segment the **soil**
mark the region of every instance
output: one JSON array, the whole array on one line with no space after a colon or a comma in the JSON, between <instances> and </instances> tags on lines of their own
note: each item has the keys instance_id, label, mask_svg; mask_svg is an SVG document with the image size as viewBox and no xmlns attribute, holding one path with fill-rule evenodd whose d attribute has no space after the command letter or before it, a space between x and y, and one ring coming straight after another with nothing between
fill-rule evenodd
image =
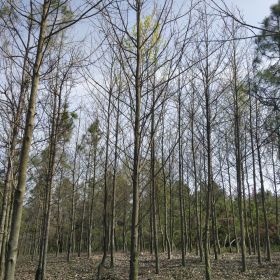
<instances>
[{"instance_id":1,"label":"soil","mask_svg":"<svg viewBox=\"0 0 280 280\"><path fill-rule=\"evenodd\" d=\"M219 260L211 260L212 272L212 279L235 279L239 280L252 279L280 279L280 253L274 254L271 263L263 261L262 265L258 265L256 256L247 256L247 271L243 273L241 271L240 255L227 253L220 256ZM182 267L179 254L173 255L170 261L164 254L160 255L160 273L156 275L153 257L149 253L140 254L139 263L139 280L166 279L170 280L193 279L197 280L204 279L204 264L200 262L198 257L190 254L186 256L186 267ZM47 262L46 280L70 280L74 279L81 280L96 280L97 267L101 259L101 255L96 255L89 259L84 255L80 257L73 256L70 262L66 262L66 256L62 255L58 257L49 254ZM101 279L109 279L113 280L128 279L129 265L129 255L121 253L116 253L115 258L115 264L114 268L104 268ZM29 280L34 279L37 261L32 261L27 257L20 257L18 263L16 275L16 280Z\"/></svg>"}]
</instances>

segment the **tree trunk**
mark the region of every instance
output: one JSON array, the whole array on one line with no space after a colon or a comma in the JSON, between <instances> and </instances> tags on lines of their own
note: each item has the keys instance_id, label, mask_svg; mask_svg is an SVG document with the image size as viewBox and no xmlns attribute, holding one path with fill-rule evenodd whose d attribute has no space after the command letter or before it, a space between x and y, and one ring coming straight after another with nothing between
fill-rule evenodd
<instances>
[{"instance_id":1,"label":"tree trunk","mask_svg":"<svg viewBox=\"0 0 280 280\"><path fill-rule=\"evenodd\" d=\"M171 246L169 237L168 232L168 217L167 198L167 182L166 178L164 162L165 162L164 157L164 133L165 135L164 126L164 119L162 122L163 129L162 134L161 152L162 156L162 170L163 184L164 208L164 239L165 247L167 248L167 252L168 258L169 260L171 257Z\"/></svg>"},{"instance_id":2,"label":"tree trunk","mask_svg":"<svg viewBox=\"0 0 280 280\"><path fill-rule=\"evenodd\" d=\"M115 145L114 150L115 148L114 157L114 164L113 177L112 192L112 196L111 223L111 233L110 231L111 239L110 249L111 253L111 264L110 262L111 267L114 267L114 262L115 262L114 258L115 242L115 215L116 209L115 211L116 205L116 184L117 166L118 154L118 150L119 122L119 118L120 110L119 105L120 101L121 83L120 83L119 87L119 91L117 101L117 111L115 133L116 133L115 138ZM121 81L121 75L119 78L120 78Z\"/></svg>"},{"instance_id":3,"label":"tree trunk","mask_svg":"<svg viewBox=\"0 0 280 280\"><path fill-rule=\"evenodd\" d=\"M76 170L79 145L78 143L79 139L80 127L81 118L79 118L77 136L75 146L74 160L72 172L72 180L71 199L71 203L70 222L70 231L68 235L67 254L67 260L69 263L71 255L74 251L75 233L75 195L76 189L75 191L76 183Z\"/></svg>"},{"instance_id":4,"label":"tree trunk","mask_svg":"<svg viewBox=\"0 0 280 280\"><path fill-rule=\"evenodd\" d=\"M38 89L40 77L40 70L43 54L44 41L47 24L47 18L50 2L51 1L45 0L42 9L42 15L40 23L40 28L35 62L32 75L31 91L28 106L28 110L26 118L23 140L19 162L19 168L18 181L14 196L11 228L8 246L8 250L6 262L5 280L14 280L15 269L17 258L18 244L21 222L23 206L23 202L26 186L26 176L30 150L34 125L35 112Z\"/></svg>"},{"instance_id":5,"label":"tree trunk","mask_svg":"<svg viewBox=\"0 0 280 280\"><path fill-rule=\"evenodd\" d=\"M104 178L104 190L103 211L103 254L102 259L98 267L98 278L101 277L102 271L104 269L108 251L108 245L110 242L109 228L108 217L108 179L109 147L110 128L111 114L111 104L112 92L112 88L110 88L109 93L109 97L107 110L106 137L105 157ZM111 84L110 87L112 86Z\"/></svg>"},{"instance_id":6,"label":"tree trunk","mask_svg":"<svg viewBox=\"0 0 280 280\"><path fill-rule=\"evenodd\" d=\"M261 196L262 208L265 226L265 237L266 251L266 255L267 261L271 262L271 255L270 242L269 231L267 215L265 197L264 182L263 178L262 167L261 155L259 139L258 129L258 113L257 98L256 101L256 129L255 134L256 140L257 156L258 158L259 172L261 187Z\"/></svg>"},{"instance_id":7,"label":"tree trunk","mask_svg":"<svg viewBox=\"0 0 280 280\"><path fill-rule=\"evenodd\" d=\"M158 235L157 214L157 209L156 188L156 184L155 163L155 89L153 89L152 105L151 114L151 136L150 134L151 140L151 174L150 172L151 179L152 201L152 216L153 232L154 250L155 256L156 274L160 273L159 272L159 267L158 246ZM155 80L155 75L154 78Z\"/></svg>"},{"instance_id":8,"label":"tree trunk","mask_svg":"<svg viewBox=\"0 0 280 280\"><path fill-rule=\"evenodd\" d=\"M241 168L242 168L241 160L240 139L240 127L239 129L240 124L239 117L238 100L237 91L235 91L235 111L234 115L235 145L236 168L237 188L238 199L239 217L240 226L241 242L242 267L242 271L245 272L246 270L246 250L245 239L244 218L243 198L242 191L242 172Z\"/></svg>"},{"instance_id":9,"label":"tree trunk","mask_svg":"<svg viewBox=\"0 0 280 280\"><path fill-rule=\"evenodd\" d=\"M186 244L185 235L185 220L184 205L183 198L184 200L183 183L183 168L182 143L181 122L181 111L182 107L181 100L181 90L180 79L179 77L178 90L178 139L179 137L178 144L179 153L178 157L179 181L179 198L180 218L180 223L181 251L181 262L182 266L186 266L185 253Z\"/></svg>"},{"instance_id":10,"label":"tree trunk","mask_svg":"<svg viewBox=\"0 0 280 280\"><path fill-rule=\"evenodd\" d=\"M278 197L277 182L275 166L274 149L274 147L272 143L271 152L272 162L273 180L274 191L275 199L275 220L277 236L277 243L280 243L280 239L279 222L279 212Z\"/></svg>"},{"instance_id":11,"label":"tree trunk","mask_svg":"<svg viewBox=\"0 0 280 280\"><path fill-rule=\"evenodd\" d=\"M97 152L97 148L95 145L94 149L93 160L93 171L92 186L90 190L91 196L90 194L90 199L89 203L90 205L89 207L90 211L89 215L88 232L88 239L87 254L88 258L90 258L92 254L92 239L93 225L94 205L95 186L96 180L96 172Z\"/></svg>"},{"instance_id":12,"label":"tree trunk","mask_svg":"<svg viewBox=\"0 0 280 280\"><path fill-rule=\"evenodd\" d=\"M132 212L131 235L130 262L129 280L138 280L138 272L139 268L138 263L138 239L139 217L139 181L140 149L141 134L140 128L141 106L141 56L142 58L141 49L142 42L141 37L141 13L142 5L141 0L137 0L136 3L136 60L135 85L135 108L134 131L134 150L133 163L132 186L133 191L132 200Z\"/></svg>"},{"instance_id":13,"label":"tree trunk","mask_svg":"<svg viewBox=\"0 0 280 280\"><path fill-rule=\"evenodd\" d=\"M261 260L260 241L260 235L259 216L259 211L257 195L256 177L255 160L254 140L253 135L253 125L252 106L252 98L250 93L249 97L250 111L250 130L251 150L252 158L253 176L254 196L255 209L256 213L256 244L258 259L258 263L261 264Z\"/></svg>"}]
</instances>

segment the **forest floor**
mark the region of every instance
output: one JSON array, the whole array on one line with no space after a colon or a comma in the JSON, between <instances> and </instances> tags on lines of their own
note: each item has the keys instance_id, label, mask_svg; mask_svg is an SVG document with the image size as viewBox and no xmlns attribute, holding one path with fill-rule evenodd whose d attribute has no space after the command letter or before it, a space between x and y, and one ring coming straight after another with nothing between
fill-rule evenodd
<instances>
[{"instance_id":1,"label":"forest floor","mask_svg":"<svg viewBox=\"0 0 280 280\"><path fill-rule=\"evenodd\" d=\"M227 253L220 256L219 261L211 260L212 270L212 279L231 279L235 280L258 279L280 279L280 254L273 254L273 259L271 263L263 262L261 266L257 264L256 256L248 256L247 263L248 270L244 273L240 272L241 263L240 262L240 255ZM174 280L189 279L193 279L197 280L204 279L204 264L200 262L198 257L194 255L187 255L186 259L187 263L185 268L181 267L180 255L173 255L171 260L168 260L165 255L160 255L160 272L157 276L154 272L155 268L153 257L149 254L143 254L140 256L139 271L139 279L143 280L162 279ZM70 280L75 279L88 280L92 280L96 279L96 275L97 267L101 259L101 255L96 255L89 259L84 255L80 257L74 256L68 264L65 256L56 257L49 254L47 267L46 280ZM115 269L105 269L103 279L109 279L113 280L128 279L129 263L129 256L121 253L116 253L115 260ZM16 280L33 280L35 275L36 261L31 261L26 257L20 257L17 268Z\"/></svg>"}]
</instances>

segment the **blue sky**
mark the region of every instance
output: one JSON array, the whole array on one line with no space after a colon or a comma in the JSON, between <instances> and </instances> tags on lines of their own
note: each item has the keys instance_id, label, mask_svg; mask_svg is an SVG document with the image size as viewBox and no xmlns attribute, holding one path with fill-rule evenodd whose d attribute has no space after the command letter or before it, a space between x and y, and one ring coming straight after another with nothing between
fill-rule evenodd
<instances>
[{"instance_id":1,"label":"blue sky","mask_svg":"<svg viewBox=\"0 0 280 280\"><path fill-rule=\"evenodd\" d=\"M244 18L247 22L248 23L254 25L260 25L260 24L264 18L265 17L269 15L270 11L270 6L277 3L277 0L225 0L226 3L231 7L231 3L239 8L241 12L244 16Z\"/></svg>"}]
</instances>

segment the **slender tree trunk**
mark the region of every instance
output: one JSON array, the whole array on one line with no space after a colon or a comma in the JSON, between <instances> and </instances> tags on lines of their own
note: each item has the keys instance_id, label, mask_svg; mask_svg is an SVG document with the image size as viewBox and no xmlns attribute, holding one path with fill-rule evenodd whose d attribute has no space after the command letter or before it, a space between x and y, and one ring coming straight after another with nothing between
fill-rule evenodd
<instances>
[{"instance_id":1,"label":"slender tree trunk","mask_svg":"<svg viewBox=\"0 0 280 280\"><path fill-rule=\"evenodd\" d=\"M8 237L9 227L9 214L11 206L12 188L14 180L13 171L14 171L13 164L15 159L16 145L19 130L20 122L27 92L29 85L26 72L28 51L26 51L23 64L23 70L21 84L19 101L18 101L16 114L14 118L14 122L11 133L11 137L9 146L7 169L5 176L4 187L4 191L3 195L0 222L0 279L4 278L6 250ZM28 39L28 47L29 45L29 37Z\"/></svg>"},{"instance_id":2,"label":"slender tree trunk","mask_svg":"<svg viewBox=\"0 0 280 280\"><path fill-rule=\"evenodd\" d=\"M127 209L127 203L125 200L124 204L123 219L123 225L122 236L123 252L126 252L127 248L126 235L126 225Z\"/></svg>"},{"instance_id":3,"label":"slender tree trunk","mask_svg":"<svg viewBox=\"0 0 280 280\"><path fill-rule=\"evenodd\" d=\"M159 272L159 267L158 246L158 235L157 214L157 209L156 188L156 184L155 163L155 90L153 90L152 104L151 115L151 168L151 172L150 174L151 178L152 200L152 216L153 230L154 250L155 254L156 274L160 273Z\"/></svg>"},{"instance_id":4,"label":"slender tree trunk","mask_svg":"<svg viewBox=\"0 0 280 280\"><path fill-rule=\"evenodd\" d=\"M45 184L45 205L43 217L43 222L42 235L41 239L39 261L35 278L37 280L45 280L46 263L47 261L48 243L49 230L50 218L51 207L52 195L52 188L55 171L57 144L58 139L57 137L58 133L61 114L61 108L62 104L61 99L62 92L61 91L61 86L58 85L58 75L57 73L55 84L54 100L52 117L51 122L51 128L49 148L48 167L47 176ZM62 41L60 45L59 57L60 59L60 55L62 46ZM59 66L59 58L58 60L58 68Z\"/></svg>"},{"instance_id":5,"label":"slender tree trunk","mask_svg":"<svg viewBox=\"0 0 280 280\"><path fill-rule=\"evenodd\" d=\"M84 193L83 201L82 214L82 220L80 236L79 240L78 251L78 255L80 258L82 247L83 238L84 230L85 217L86 199L86 194L88 183L88 182L90 175L90 166L91 162L92 148L93 144L91 140L88 156L86 168L85 180L83 193ZM89 210L89 215L91 214Z\"/></svg>"},{"instance_id":6,"label":"slender tree trunk","mask_svg":"<svg viewBox=\"0 0 280 280\"><path fill-rule=\"evenodd\" d=\"M267 261L271 262L271 255L270 242L269 231L267 215L265 197L264 182L263 178L262 167L261 155L259 138L258 129L258 112L257 99L256 102L256 129L255 134L256 142L257 154L258 160L259 172L261 187L261 196L262 208L265 226L265 235L266 251L266 255Z\"/></svg>"},{"instance_id":7,"label":"slender tree trunk","mask_svg":"<svg viewBox=\"0 0 280 280\"><path fill-rule=\"evenodd\" d=\"M202 263L203 258L202 241L201 235L200 232L200 223L199 214L198 203L199 205L198 196L198 189L196 161L195 145L194 140L194 109L192 110L191 125L191 140L192 148L193 168L194 176L195 196L195 206L196 226L196 239L199 251L200 260Z\"/></svg>"},{"instance_id":8,"label":"slender tree trunk","mask_svg":"<svg viewBox=\"0 0 280 280\"><path fill-rule=\"evenodd\" d=\"M242 266L242 271L245 272L246 270L246 249L245 238L244 217L244 206L243 201L245 198L242 194L242 158L240 140L241 137L240 132L240 124L241 126L240 120L239 97L239 92L237 82L238 76L237 72L236 55L236 48L234 44L233 51L233 59L232 63L233 71L233 79L234 101L234 135L235 151L236 171L237 191L238 197L239 219L240 224L241 244Z\"/></svg>"},{"instance_id":9,"label":"slender tree trunk","mask_svg":"<svg viewBox=\"0 0 280 280\"><path fill-rule=\"evenodd\" d=\"M110 237L111 242L110 246L111 256L111 264L110 262L111 267L114 267L114 262L115 262L114 258L115 242L115 215L116 209L115 211L116 203L116 197L115 199L116 193L116 180L117 170L118 150L118 144L119 138L118 140L119 132L119 118L120 110L119 106L120 100L121 82L119 88L119 92L117 100L117 109L115 133L115 141L114 164L113 177L112 192L112 196L111 223L111 233L110 231L111 239ZM120 78L121 80L121 76L120 74Z\"/></svg>"},{"instance_id":10,"label":"slender tree trunk","mask_svg":"<svg viewBox=\"0 0 280 280\"><path fill-rule=\"evenodd\" d=\"M188 245L189 243L189 251L191 254L193 249L192 244L192 229L191 212L191 196L190 192L189 183L187 184L188 188L188 191L187 189L188 193L188 231L189 235L188 233L189 240Z\"/></svg>"},{"instance_id":11,"label":"slender tree trunk","mask_svg":"<svg viewBox=\"0 0 280 280\"><path fill-rule=\"evenodd\" d=\"M170 159L169 162L169 202L170 206L169 213L169 223L170 235L171 253L173 250L173 245L174 221L174 212L173 210L174 206L173 199L172 182L171 174L172 172L172 164Z\"/></svg>"},{"instance_id":12,"label":"slender tree trunk","mask_svg":"<svg viewBox=\"0 0 280 280\"><path fill-rule=\"evenodd\" d=\"M82 256L81 255L83 241L84 229L85 212L86 202L86 187L87 177L85 180L83 194L83 198L82 211L81 224L81 228L79 240L78 247L78 257Z\"/></svg>"},{"instance_id":13,"label":"slender tree trunk","mask_svg":"<svg viewBox=\"0 0 280 280\"><path fill-rule=\"evenodd\" d=\"M215 208L215 197L213 189L212 190L212 196L211 211L212 229L212 233L214 252L215 260L218 260L219 248L218 244L217 231L216 219ZM212 184L212 189L213 187L213 182Z\"/></svg>"},{"instance_id":14,"label":"slender tree trunk","mask_svg":"<svg viewBox=\"0 0 280 280\"><path fill-rule=\"evenodd\" d=\"M178 138L179 136L178 147L179 151L178 160L179 166L178 164L179 172L179 198L180 218L180 227L181 245L180 243L181 249L181 262L182 266L186 266L185 253L186 242L185 237L185 221L184 206L183 197L184 199L183 184L183 168L182 163L183 165L182 144L181 121L181 112L182 108L181 97L181 88L180 79L179 77L178 90Z\"/></svg>"},{"instance_id":15,"label":"slender tree trunk","mask_svg":"<svg viewBox=\"0 0 280 280\"><path fill-rule=\"evenodd\" d=\"M165 166L163 165L162 168L163 185L164 207L164 234L165 246L167 249L168 260L169 259L171 259L171 246L169 237L168 232L168 212L167 203L168 205L167 196L167 183L165 171ZM165 162L164 157L164 137L165 133L164 126L164 120L162 120L162 140L161 147L162 161L162 165Z\"/></svg>"},{"instance_id":16,"label":"slender tree trunk","mask_svg":"<svg viewBox=\"0 0 280 280\"><path fill-rule=\"evenodd\" d=\"M35 260L34 259L36 247L37 235L38 227L39 223L39 219L40 207L36 217L35 225L35 229L34 233L32 237L32 242L30 254L31 256L31 261Z\"/></svg>"},{"instance_id":17,"label":"slender tree trunk","mask_svg":"<svg viewBox=\"0 0 280 280\"><path fill-rule=\"evenodd\" d=\"M140 145L141 137L140 133L141 101L141 56L142 58L141 49L142 42L141 37L141 18L142 0L136 0L136 61L135 84L135 108L134 131L134 150L133 163L132 186L133 191L132 198L132 212L131 235L130 262L129 280L138 280L138 269L139 271L138 260L139 255L138 248L138 239L139 217L139 181L140 149Z\"/></svg>"},{"instance_id":18,"label":"slender tree trunk","mask_svg":"<svg viewBox=\"0 0 280 280\"><path fill-rule=\"evenodd\" d=\"M18 103L16 105L16 110L14 118L9 141L7 170L6 171L4 185L4 191L2 201L2 206L0 218L0 279L3 279L4 275L7 241L9 237L8 234L9 229L8 225L10 224L9 219L9 211L11 207L12 187L14 179L13 172L13 165L16 149L16 144L19 130L20 122L23 112L26 97L29 87L29 82L27 72L28 55L29 53L30 37L32 26L32 20L30 20L26 45L23 61L20 91Z\"/></svg>"},{"instance_id":19,"label":"slender tree trunk","mask_svg":"<svg viewBox=\"0 0 280 280\"><path fill-rule=\"evenodd\" d=\"M61 169L60 179L58 187L57 200L57 215L56 220L57 224L56 237L56 257L57 257L60 251L60 247L61 229L61 215L60 211L61 189L63 181L63 169ZM63 149L63 154L64 152L64 147Z\"/></svg>"},{"instance_id":20,"label":"slender tree trunk","mask_svg":"<svg viewBox=\"0 0 280 280\"><path fill-rule=\"evenodd\" d=\"M43 55L44 39L47 26L47 18L50 2L51 1L45 0L42 9L42 15L40 23L40 28L35 62L33 70L30 96L28 106L28 110L26 118L23 140L19 162L19 168L18 181L14 196L13 207L12 222L8 246L8 250L6 262L5 280L14 280L15 269L17 258L18 243L20 230L23 206L23 202L26 186L27 167L29 159L29 153L31 144L34 125L35 112L38 89L40 77L40 69Z\"/></svg>"},{"instance_id":21,"label":"slender tree trunk","mask_svg":"<svg viewBox=\"0 0 280 280\"><path fill-rule=\"evenodd\" d=\"M211 133L211 111L209 86L210 82L209 77L209 63L208 58L206 59L205 74L204 94L205 100L206 122L206 140L207 162L207 180L206 203L205 223L204 236L204 247L205 269L205 280L211 280L211 270L209 252L208 248L209 244L209 222L211 213L209 212L211 211L213 183L212 174L212 156ZM206 54L208 54L209 50L208 42L206 42Z\"/></svg>"},{"instance_id":22,"label":"slender tree trunk","mask_svg":"<svg viewBox=\"0 0 280 280\"><path fill-rule=\"evenodd\" d=\"M91 258L92 254L92 241L93 225L94 207L95 188L96 178L96 174L97 156L97 145L94 146L93 159L93 173L92 184L89 184L90 187L91 185L90 192L90 199L89 204L90 204L89 208L90 208L89 214L88 233L88 243L87 247L88 251L87 252L88 258Z\"/></svg>"},{"instance_id":23,"label":"slender tree trunk","mask_svg":"<svg viewBox=\"0 0 280 280\"><path fill-rule=\"evenodd\" d=\"M243 162L241 163L242 169L241 167L242 173L242 187L243 201L244 215L244 219L245 233L247 241L248 248L248 252L250 256L252 254L251 241L248 224L247 217L247 210L246 197L245 186L245 182L244 169ZM246 155L247 154L243 155L246 156Z\"/></svg>"},{"instance_id":24,"label":"slender tree trunk","mask_svg":"<svg viewBox=\"0 0 280 280\"><path fill-rule=\"evenodd\" d=\"M226 143L227 157L226 155L227 169L228 179L229 187L230 197L231 211L233 222L234 238L236 246L236 252L239 253L239 244L236 230L235 213L233 200L232 189L231 176L230 171L229 154L229 150L227 136L226 138Z\"/></svg>"},{"instance_id":25,"label":"slender tree trunk","mask_svg":"<svg viewBox=\"0 0 280 280\"><path fill-rule=\"evenodd\" d=\"M153 231L153 210L152 212L153 204L153 197L152 192L153 194L152 185L153 184L150 184L149 189L149 200L150 206L149 204L150 209L149 218L149 242L150 254L153 254L154 250L154 246Z\"/></svg>"},{"instance_id":26,"label":"slender tree trunk","mask_svg":"<svg viewBox=\"0 0 280 280\"><path fill-rule=\"evenodd\" d=\"M253 224L252 209L251 193L249 179L248 171L247 160L247 156L246 156L245 157L245 163L244 161L245 167L245 172L246 180L248 195L249 210L250 228L252 239L253 250L253 254L256 254L256 246L255 233ZM245 156L246 155L246 150L245 148ZM246 143L246 145L245 147L248 145Z\"/></svg>"},{"instance_id":27,"label":"slender tree trunk","mask_svg":"<svg viewBox=\"0 0 280 280\"><path fill-rule=\"evenodd\" d=\"M109 226L108 219L108 176L109 154L109 142L110 132L111 110L111 104L112 92L112 88L110 88L109 92L109 96L107 112L106 134L106 141L105 154L104 181L104 186L103 215L103 254L101 262L98 267L98 278L100 277L105 266L105 262L107 257L108 250L108 246L110 242Z\"/></svg>"},{"instance_id":28,"label":"slender tree trunk","mask_svg":"<svg viewBox=\"0 0 280 280\"><path fill-rule=\"evenodd\" d=\"M253 124L252 105L252 99L251 95L249 95L250 111L250 130L251 150L252 158L253 176L254 196L255 209L256 213L256 244L258 259L258 263L261 264L261 259L260 240L260 234L259 215L259 209L257 195L256 177L255 160L254 140L253 133Z\"/></svg>"},{"instance_id":29,"label":"slender tree trunk","mask_svg":"<svg viewBox=\"0 0 280 280\"><path fill-rule=\"evenodd\" d=\"M237 104L235 104L236 107L235 112L235 144L236 164L236 168L237 188L238 200L239 216L240 228L241 240L241 244L242 266L242 271L245 272L246 270L246 254L245 237L244 220L244 216L243 199L242 190L241 163L241 155L239 139L240 139L239 128L239 114ZM235 103L237 103L237 100L235 100Z\"/></svg>"},{"instance_id":30,"label":"slender tree trunk","mask_svg":"<svg viewBox=\"0 0 280 280\"><path fill-rule=\"evenodd\" d=\"M71 203L70 222L70 231L68 235L67 254L67 261L69 262L71 257L71 253L73 253L75 248L74 244L75 240L75 197L76 189L75 191L76 185L76 172L78 153L79 146L78 142L79 140L80 128L81 118L79 118L78 125L77 137L76 139L75 146L74 159L72 172L71 197Z\"/></svg>"},{"instance_id":31,"label":"slender tree trunk","mask_svg":"<svg viewBox=\"0 0 280 280\"><path fill-rule=\"evenodd\" d=\"M230 254L232 252L231 239L230 225L229 222L228 209L226 200L226 196L225 185L223 172L222 165L222 157L219 149L219 161L220 167L221 177L223 192L223 200L225 213L227 225L227 235L229 246L230 250ZM226 242L225 241L224 248L226 244Z\"/></svg>"},{"instance_id":32,"label":"slender tree trunk","mask_svg":"<svg viewBox=\"0 0 280 280\"><path fill-rule=\"evenodd\" d=\"M272 143L271 150L272 163L273 179L274 192L275 198L275 220L277 236L277 243L280 243L280 239L279 222L279 213L278 196L277 182L276 175L275 163L274 152L274 146Z\"/></svg>"}]
</instances>

